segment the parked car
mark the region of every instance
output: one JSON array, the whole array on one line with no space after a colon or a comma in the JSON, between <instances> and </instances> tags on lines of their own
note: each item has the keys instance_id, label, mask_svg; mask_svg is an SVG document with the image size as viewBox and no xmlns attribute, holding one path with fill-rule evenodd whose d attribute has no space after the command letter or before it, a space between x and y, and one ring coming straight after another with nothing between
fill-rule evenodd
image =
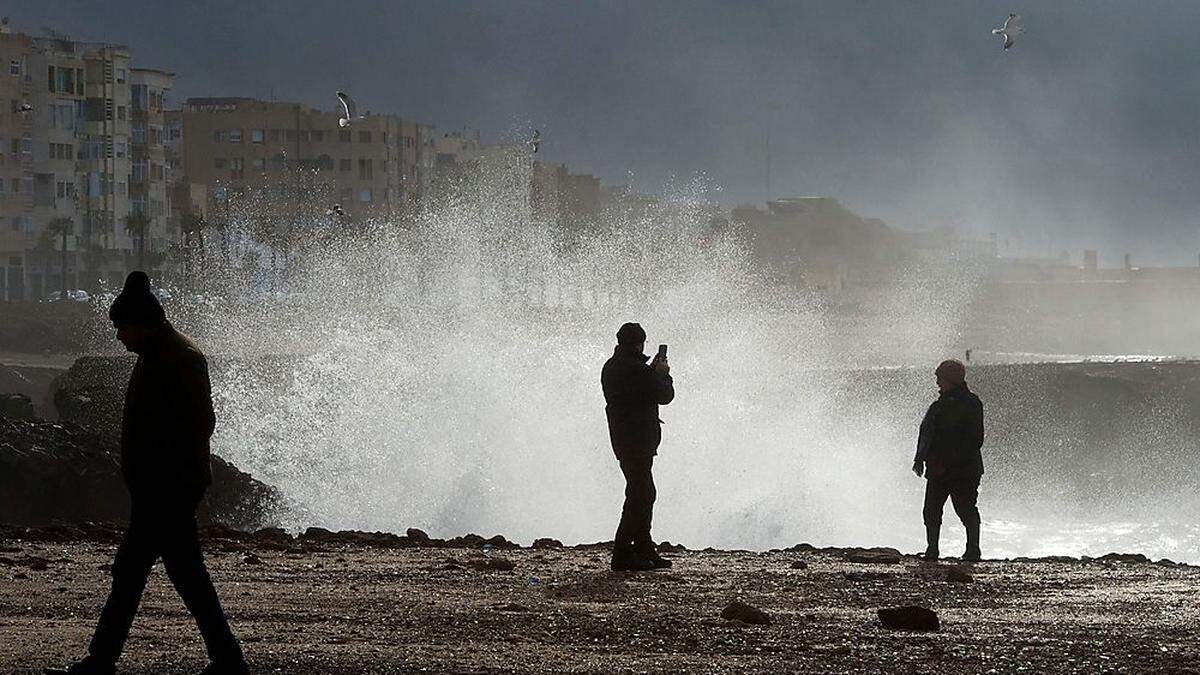
<instances>
[{"instance_id":1,"label":"parked car","mask_svg":"<svg viewBox=\"0 0 1200 675\"><path fill-rule=\"evenodd\" d=\"M65 299L71 301L88 303L91 299L90 294L81 289L72 289L66 291ZM42 298L40 302L56 302L64 299L63 291L56 291Z\"/></svg>"}]
</instances>

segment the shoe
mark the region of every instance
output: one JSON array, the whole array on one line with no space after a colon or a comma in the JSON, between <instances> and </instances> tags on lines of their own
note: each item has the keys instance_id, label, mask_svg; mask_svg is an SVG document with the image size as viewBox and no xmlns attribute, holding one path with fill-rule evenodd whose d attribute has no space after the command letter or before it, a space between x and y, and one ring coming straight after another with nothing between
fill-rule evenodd
<instances>
[{"instance_id":1,"label":"shoe","mask_svg":"<svg viewBox=\"0 0 1200 675\"><path fill-rule=\"evenodd\" d=\"M64 669L54 668L46 668L43 672L47 675L115 675L116 671L115 665L107 664L103 664L94 660L90 657L85 657L84 659Z\"/></svg>"},{"instance_id":2,"label":"shoe","mask_svg":"<svg viewBox=\"0 0 1200 675\"><path fill-rule=\"evenodd\" d=\"M649 571L657 568L654 562L639 555L632 551L614 551L611 563L611 567L612 571Z\"/></svg>"},{"instance_id":3,"label":"shoe","mask_svg":"<svg viewBox=\"0 0 1200 675\"><path fill-rule=\"evenodd\" d=\"M249 668L245 661L240 661L230 662L210 663L201 673L201 675L249 675Z\"/></svg>"},{"instance_id":4,"label":"shoe","mask_svg":"<svg viewBox=\"0 0 1200 675\"><path fill-rule=\"evenodd\" d=\"M980 562L982 558L980 549L976 547L968 547L962 556L961 560L965 562Z\"/></svg>"},{"instance_id":5,"label":"shoe","mask_svg":"<svg viewBox=\"0 0 1200 675\"><path fill-rule=\"evenodd\" d=\"M938 549L927 549L926 551L918 556L921 559L928 562L938 562L940 555Z\"/></svg>"}]
</instances>

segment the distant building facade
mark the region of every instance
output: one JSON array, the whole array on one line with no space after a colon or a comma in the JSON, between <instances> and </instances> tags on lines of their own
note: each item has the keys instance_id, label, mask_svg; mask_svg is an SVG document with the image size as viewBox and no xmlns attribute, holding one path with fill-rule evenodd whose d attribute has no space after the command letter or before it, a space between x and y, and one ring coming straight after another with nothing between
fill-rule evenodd
<instances>
[{"instance_id":1,"label":"distant building facade","mask_svg":"<svg viewBox=\"0 0 1200 675\"><path fill-rule=\"evenodd\" d=\"M130 49L121 45L72 41L63 37L41 38L0 30L0 55L6 68L0 83L0 286L0 300L38 299L62 288L95 288L100 281L118 285L137 260L138 236L124 225L132 213L145 213L151 220L144 230L146 252L159 262L177 235L169 221L169 175L163 164L161 114L174 77L168 72L132 68Z\"/></svg>"},{"instance_id":2,"label":"distant building facade","mask_svg":"<svg viewBox=\"0 0 1200 675\"><path fill-rule=\"evenodd\" d=\"M313 170L332 190L335 199L346 213L357 217L390 216L402 213L422 198L432 158L426 156L433 127L391 116L368 114L344 128L339 126L340 112L322 111L294 103L228 97L187 99L181 113L183 181L221 191L263 188L294 170Z\"/></svg>"}]
</instances>

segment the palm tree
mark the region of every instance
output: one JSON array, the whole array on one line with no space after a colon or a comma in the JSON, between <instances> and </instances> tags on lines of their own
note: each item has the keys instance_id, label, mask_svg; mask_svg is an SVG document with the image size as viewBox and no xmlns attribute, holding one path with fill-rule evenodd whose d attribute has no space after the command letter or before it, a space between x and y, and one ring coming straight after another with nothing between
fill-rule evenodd
<instances>
[{"instance_id":1,"label":"palm tree","mask_svg":"<svg viewBox=\"0 0 1200 675\"><path fill-rule=\"evenodd\" d=\"M149 218L144 214L140 212L132 212L123 218L124 228L127 235L136 240L137 244L138 262L138 269L144 269L145 261L145 240L150 228L151 222Z\"/></svg>"},{"instance_id":2,"label":"palm tree","mask_svg":"<svg viewBox=\"0 0 1200 675\"><path fill-rule=\"evenodd\" d=\"M47 231L52 236L61 237L61 259L60 270L62 297L65 301L67 297L68 286L67 271L67 239L68 235L73 233L74 228L74 224L72 219L68 217L57 217L50 221L47 226Z\"/></svg>"}]
</instances>

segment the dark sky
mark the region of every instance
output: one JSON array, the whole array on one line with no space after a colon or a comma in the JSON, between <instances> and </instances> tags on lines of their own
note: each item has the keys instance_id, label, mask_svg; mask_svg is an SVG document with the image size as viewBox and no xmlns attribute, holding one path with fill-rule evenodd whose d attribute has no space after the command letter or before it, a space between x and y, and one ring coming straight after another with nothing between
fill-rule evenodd
<instances>
[{"instance_id":1,"label":"dark sky","mask_svg":"<svg viewBox=\"0 0 1200 675\"><path fill-rule=\"evenodd\" d=\"M526 126L541 128L545 158L649 191L704 171L720 188L723 203L760 202L770 195L834 195L859 212L909 229L950 224L978 234L993 232L1029 251L1101 249L1101 264L1118 265L1120 252L1132 251L1136 262L1195 264L1200 248L1200 3L1190 0L1060 0L1016 3L948 1L700 2L409 2L276 0L189 2L40 0L7 3L14 28L35 34L48 25L77 38L122 42L133 48L136 64L178 72L175 100L202 95L272 96L332 108L334 90L345 87L368 110L397 113L448 129L470 125L496 141ZM1008 54L988 31L1012 11L1021 13L1027 30Z\"/></svg>"}]
</instances>

